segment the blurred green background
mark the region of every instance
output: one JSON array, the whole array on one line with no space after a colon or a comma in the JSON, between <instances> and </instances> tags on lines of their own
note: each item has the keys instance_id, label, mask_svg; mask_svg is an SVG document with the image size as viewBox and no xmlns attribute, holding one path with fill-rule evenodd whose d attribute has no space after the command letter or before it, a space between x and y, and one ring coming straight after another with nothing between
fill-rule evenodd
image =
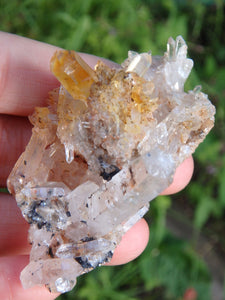
<instances>
[{"instance_id":1,"label":"blurred green background","mask_svg":"<svg viewBox=\"0 0 225 300\"><path fill-rule=\"evenodd\" d=\"M0 30L17 34L66 48L89 53L108 58L120 63L126 58L129 49L141 52L151 50L153 55L164 54L168 37L182 35L189 47L189 57L194 59L195 67L185 87L187 91L200 84L217 108L216 125L205 141L194 154L195 162L195 171L192 181L185 190L173 196L161 196L152 202L150 211L146 217L151 226L150 242L144 253L136 260L126 265L118 267L102 267L78 279L77 285L73 291L59 297L60 300L70 299L89 300L107 299L114 300L155 299L175 300L216 299L225 299L224 275L225 265L225 152L225 3L221 0L185 0L163 0L159 1L149 0L78 0L74 1L66 0L0 0Z\"/></svg>"}]
</instances>

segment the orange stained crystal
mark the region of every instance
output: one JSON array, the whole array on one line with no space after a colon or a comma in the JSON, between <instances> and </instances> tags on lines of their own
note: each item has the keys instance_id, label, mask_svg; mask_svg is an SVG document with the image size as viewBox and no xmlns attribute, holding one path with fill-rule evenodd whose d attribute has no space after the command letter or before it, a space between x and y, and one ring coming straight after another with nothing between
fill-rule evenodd
<instances>
[{"instance_id":1,"label":"orange stained crystal","mask_svg":"<svg viewBox=\"0 0 225 300\"><path fill-rule=\"evenodd\" d=\"M51 60L51 64L50 64L52 72L64 87L67 91L74 99L78 99L84 101L86 104L89 94L91 85L96 81L97 81L97 77L94 71L90 67L75 51L59 50L53 56Z\"/></svg>"}]
</instances>

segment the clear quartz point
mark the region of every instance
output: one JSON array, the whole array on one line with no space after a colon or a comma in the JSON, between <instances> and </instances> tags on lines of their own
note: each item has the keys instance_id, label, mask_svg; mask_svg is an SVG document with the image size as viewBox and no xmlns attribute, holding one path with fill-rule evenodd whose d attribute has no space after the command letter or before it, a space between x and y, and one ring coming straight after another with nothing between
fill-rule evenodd
<instances>
[{"instance_id":1,"label":"clear quartz point","mask_svg":"<svg viewBox=\"0 0 225 300\"><path fill-rule=\"evenodd\" d=\"M109 261L122 237L149 209L149 202L171 184L176 169L185 159L191 155L213 126L215 109L203 92L197 87L192 91L184 92L184 84L193 66L193 61L187 57L187 45L180 35L176 40L169 38L166 51L163 57L152 57L150 52L140 54L130 51L127 58L118 69L112 69L99 60L93 71L74 51L59 50L55 53L51 61L51 71L61 83L61 87L50 92L47 107L36 108L30 119L34 127L32 136L24 152L18 160L8 179L8 189L14 195L24 217L30 224L29 239L32 246L29 263L21 273L21 281L25 289L37 285L44 285L52 292L67 292L74 287L77 277Z\"/></svg>"},{"instance_id":2,"label":"clear quartz point","mask_svg":"<svg viewBox=\"0 0 225 300\"><path fill-rule=\"evenodd\" d=\"M138 75L142 77L147 71L151 65L152 61L151 54L147 53L141 53L143 54L138 54L133 56L126 70L126 72L134 72L138 74Z\"/></svg>"}]
</instances>

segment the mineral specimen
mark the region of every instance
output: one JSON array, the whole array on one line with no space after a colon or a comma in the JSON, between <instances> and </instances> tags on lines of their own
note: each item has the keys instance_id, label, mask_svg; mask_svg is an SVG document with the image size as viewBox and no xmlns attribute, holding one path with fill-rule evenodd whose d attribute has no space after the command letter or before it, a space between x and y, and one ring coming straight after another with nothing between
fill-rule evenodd
<instances>
[{"instance_id":1,"label":"mineral specimen","mask_svg":"<svg viewBox=\"0 0 225 300\"><path fill-rule=\"evenodd\" d=\"M152 57L150 53L139 54L129 50L128 57L120 68L112 69L99 60L93 71L74 51L57 51L51 61L51 70L61 84L60 88L53 90L49 96L48 107L36 108L30 120L34 127L31 139L26 149L17 162L8 179L8 189L15 197L25 219L31 224L29 234L32 249L30 255L30 262L21 273L21 280L25 289L36 285L46 285L52 292L65 292L71 290L76 282L76 277L110 260L115 249L125 232L139 220L148 210L150 201L166 188L172 181L176 167L193 152L213 126L215 109L203 92L197 87L192 91L184 92L184 84L193 66L193 61L187 58L187 46L180 35L175 42L172 38L168 39L167 50L163 57Z\"/></svg>"}]
</instances>

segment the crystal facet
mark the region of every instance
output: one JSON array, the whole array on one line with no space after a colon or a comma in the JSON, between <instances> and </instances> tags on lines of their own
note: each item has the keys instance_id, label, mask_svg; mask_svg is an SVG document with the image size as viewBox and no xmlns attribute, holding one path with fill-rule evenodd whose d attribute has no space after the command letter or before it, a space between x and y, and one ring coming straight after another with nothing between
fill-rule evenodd
<instances>
[{"instance_id":1,"label":"crystal facet","mask_svg":"<svg viewBox=\"0 0 225 300\"><path fill-rule=\"evenodd\" d=\"M184 92L184 84L193 66L193 61L187 58L187 47L181 36L175 40L169 39L166 52L163 57L152 57L150 52L139 54L129 50L128 57L118 69L112 69L99 60L93 71L74 51L57 51L51 61L51 70L61 84L60 88L53 90L49 95L48 107L36 108L29 121L34 125L32 137L26 149L17 162L8 179L8 189L15 197L24 217L30 224L29 238L32 245L30 256L30 262L21 273L21 280L24 287L28 288L34 285L46 285L52 292L65 292L71 290L76 282L76 277L110 260L115 249L125 232L139 220L148 210L150 201L170 185L173 179L174 172L184 159L191 155L213 126L215 109L199 86L192 91Z\"/></svg>"}]
</instances>

